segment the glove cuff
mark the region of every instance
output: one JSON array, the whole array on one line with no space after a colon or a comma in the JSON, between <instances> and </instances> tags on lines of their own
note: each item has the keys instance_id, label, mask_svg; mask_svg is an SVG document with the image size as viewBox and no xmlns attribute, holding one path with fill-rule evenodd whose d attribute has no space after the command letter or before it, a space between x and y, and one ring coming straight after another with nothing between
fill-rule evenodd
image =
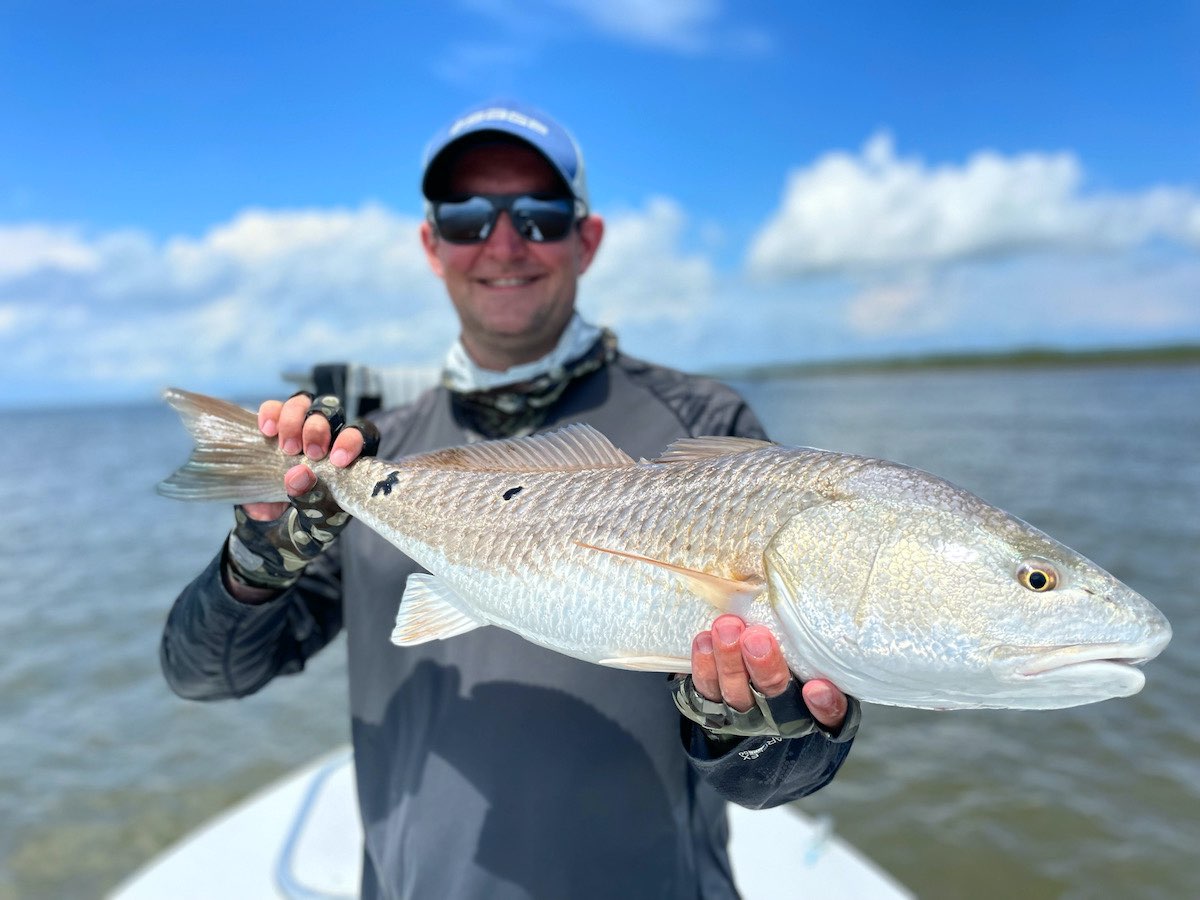
<instances>
[{"instance_id":1,"label":"glove cuff","mask_svg":"<svg viewBox=\"0 0 1200 900\"><path fill-rule=\"evenodd\" d=\"M820 731L830 742L841 743L850 740L857 731L861 716L860 704L855 698L847 696L847 711L841 726L834 732L813 719L802 697L800 683L793 679L782 694L768 698L751 685L754 706L745 712L734 709L722 701L710 701L696 690L692 676L671 682L673 700L681 714L713 735L722 737L771 736L798 738Z\"/></svg>"}]
</instances>

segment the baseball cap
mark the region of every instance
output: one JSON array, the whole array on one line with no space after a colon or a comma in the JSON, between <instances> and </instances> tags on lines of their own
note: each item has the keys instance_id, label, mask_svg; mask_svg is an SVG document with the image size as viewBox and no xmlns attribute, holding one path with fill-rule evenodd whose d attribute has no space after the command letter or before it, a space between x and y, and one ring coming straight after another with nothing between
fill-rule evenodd
<instances>
[{"instance_id":1,"label":"baseball cap","mask_svg":"<svg viewBox=\"0 0 1200 900\"><path fill-rule=\"evenodd\" d=\"M580 215L586 215L589 203L582 152L570 132L548 115L540 110L515 101L500 100L489 102L468 110L438 132L426 147L423 157L422 193L427 200L435 199L431 192L437 192L444 165L455 155L449 151L487 140L487 136L506 135L526 143L542 155L557 173L582 207Z\"/></svg>"}]
</instances>

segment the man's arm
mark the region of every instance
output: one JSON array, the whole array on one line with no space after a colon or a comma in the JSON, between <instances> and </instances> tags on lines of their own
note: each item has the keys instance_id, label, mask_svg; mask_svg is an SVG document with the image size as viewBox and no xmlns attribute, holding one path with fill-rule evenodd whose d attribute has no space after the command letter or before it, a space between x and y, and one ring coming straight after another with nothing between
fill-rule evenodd
<instances>
[{"instance_id":1,"label":"man's arm","mask_svg":"<svg viewBox=\"0 0 1200 900\"><path fill-rule=\"evenodd\" d=\"M285 503L248 504L238 510L238 525L218 557L179 595L167 619L160 648L160 658L165 677L176 694L193 699L218 699L252 694L277 675L301 671L307 658L331 641L341 628L340 567L336 543L320 545L322 551L299 573L279 572L263 579L264 559L256 559L256 550L272 556L271 542L287 535L278 529L290 507ZM308 415L312 398L302 394L285 402L268 401L259 408L259 428L265 436L278 437L282 448L301 459L319 459L332 450L331 461L340 466L349 465L363 449L364 432L350 427L335 436L325 415ZM285 484L289 496L300 499L316 486L316 477L307 466L299 463L286 473ZM248 547L238 537L242 533L250 544L260 541L262 547ZM240 560L231 559L231 547L240 553ZM317 546L310 537L305 544Z\"/></svg>"},{"instance_id":2,"label":"man's arm","mask_svg":"<svg viewBox=\"0 0 1200 900\"><path fill-rule=\"evenodd\" d=\"M830 682L817 679L801 685L793 679L774 636L764 626L747 626L736 616L720 616L711 630L697 635L692 648L692 680L697 692L708 700L723 703L742 713L754 706L751 685L764 697L775 698L793 692L822 729L801 737L727 737L710 732L701 725L681 715L681 737L693 768L727 800L749 808L768 808L811 794L831 781L849 752L858 723L857 711L852 722L845 721L852 702ZM693 434L721 434L766 440L766 433L754 412L733 392L723 388L718 401L706 405L692 425Z\"/></svg>"},{"instance_id":3,"label":"man's arm","mask_svg":"<svg viewBox=\"0 0 1200 900\"><path fill-rule=\"evenodd\" d=\"M160 646L160 663L169 686L177 695L190 699L211 700L245 696L257 691L277 675L302 671L306 660L332 640L341 627L340 574L336 546L309 566L296 585L264 602L247 603L232 595L221 572L227 566L223 550L178 597L167 618Z\"/></svg>"},{"instance_id":4,"label":"man's arm","mask_svg":"<svg viewBox=\"0 0 1200 900\"><path fill-rule=\"evenodd\" d=\"M704 699L744 714L757 706L751 688L767 701L768 707L797 710L801 716L811 716L821 727L800 737L787 738L775 735L742 737L723 735L687 718L682 718L681 735L694 769L726 799L750 808L768 808L815 792L831 780L848 753L857 725L857 716L850 722L846 716L851 704L847 697L828 681L814 680L800 686L791 675L775 638L764 626L747 626L734 615L719 616L710 631L703 632L692 642L692 681L696 690ZM780 722L784 731L797 724Z\"/></svg>"}]
</instances>

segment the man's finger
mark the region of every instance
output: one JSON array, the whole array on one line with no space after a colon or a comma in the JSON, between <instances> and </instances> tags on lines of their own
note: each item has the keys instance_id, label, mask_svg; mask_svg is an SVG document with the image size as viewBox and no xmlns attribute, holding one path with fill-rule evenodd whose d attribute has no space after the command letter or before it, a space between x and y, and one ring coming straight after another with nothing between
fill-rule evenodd
<instances>
[{"instance_id":1,"label":"man's finger","mask_svg":"<svg viewBox=\"0 0 1200 900\"><path fill-rule=\"evenodd\" d=\"M272 521L279 518L288 507L288 503L272 503L254 503L244 504L243 508L249 518L259 521Z\"/></svg>"},{"instance_id":2,"label":"man's finger","mask_svg":"<svg viewBox=\"0 0 1200 900\"><path fill-rule=\"evenodd\" d=\"M258 413L258 422L259 430L268 437L275 437L278 433L278 421L284 404L277 400L268 400L261 403Z\"/></svg>"},{"instance_id":3,"label":"man's finger","mask_svg":"<svg viewBox=\"0 0 1200 900\"><path fill-rule=\"evenodd\" d=\"M331 433L330 423L323 415L313 414L304 419L302 430L302 439L305 455L314 460L322 459L330 445Z\"/></svg>"},{"instance_id":4,"label":"man's finger","mask_svg":"<svg viewBox=\"0 0 1200 900\"><path fill-rule=\"evenodd\" d=\"M714 651L721 695L726 703L734 709L743 712L753 707L753 698L750 690L749 679L742 656L740 641L745 625L737 616L726 615L720 617L714 622L712 630Z\"/></svg>"},{"instance_id":5,"label":"man's finger","mask_svg":"<svg viewBox=\"0 0 1200 900\"><path fill-rule=\"evenodd\" d=\"M343 428L334 442L330 457L331 462L338 467L345 467L359 457L364 445L363 433L356 427Z\"/></svg>"},{"instance_id":6,"label":"man's finger","mask_svg":"<svg viewBox=\"0 0 1200 900\"><path fill-rule=\"evenodd\" d=\"M777 641L768 629L760 625L746 627L741 637L741 651L744 665L755 688L766 697L774 697L780 695L787 689L791 679L791 675Z\"/></svg>"},{"instance_id":7,"label":"man's finger","mask_svg":"<svg viewBox=\"0 0 1200 900\"><path fill-rule=\"evenodd\" d=\"M301 394L289 399L283 406L278 422L280 447L286 454L297 455L303 451L302 436L306 413L311 405L311 400L307 395Z\"/></svg>"},{"instance_id":8,"label":"man's finger","mask_svg":"<svg viewBox=\"0 0 1200 900\"><path fill-rule=\"evenodd\" d=\"M302 495L310 491L317 484L317 478L310 468L303 464L299 464L289 469L285 474L284 479L285 487L288 494L293 497Z\"/></svg>"},{"instance_id":9,"label":"man's finger","mask_svg":"<svg viewBox=\"0 0 1200 900\"><path fill-rule=\"evenodd\" d=\"M845 717L848 704L845 695L829 681L822 679L815 679L803 684L802 695L806 705L814 718L824 726L832 730L840 728Z\"/></svg>"},{"instance_id":10,"label":"man's finger","mask_svg":"<svg viewBox=\"0 0 1200 900\"><path fill-rule=\"evenodd\" d=\"M711 701L719 702L721 698L720 688L713 648L712 633L707 631L697 635L692 644L692 683L700 694Z\"/></svg>"}]
</instances>

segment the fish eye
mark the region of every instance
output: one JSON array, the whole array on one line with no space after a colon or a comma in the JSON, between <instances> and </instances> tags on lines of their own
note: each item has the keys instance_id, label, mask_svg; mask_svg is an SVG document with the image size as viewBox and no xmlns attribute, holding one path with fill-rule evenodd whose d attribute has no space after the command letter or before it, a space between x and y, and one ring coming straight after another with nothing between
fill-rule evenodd
<instances>
[{"instance_id":1,"label":"fish eye","mask_svg":"<svg viewBox=\"0 0 1200 900\"><path fill-rule=\"evenodd\" d=\"M1017 571L1017 580L1026 588L1035 592L1045 592L1053 589L1058 584L1058 575L1053 566L1043 560L1030 560L1021 564Z\"/></svg>"}]
</instances>

